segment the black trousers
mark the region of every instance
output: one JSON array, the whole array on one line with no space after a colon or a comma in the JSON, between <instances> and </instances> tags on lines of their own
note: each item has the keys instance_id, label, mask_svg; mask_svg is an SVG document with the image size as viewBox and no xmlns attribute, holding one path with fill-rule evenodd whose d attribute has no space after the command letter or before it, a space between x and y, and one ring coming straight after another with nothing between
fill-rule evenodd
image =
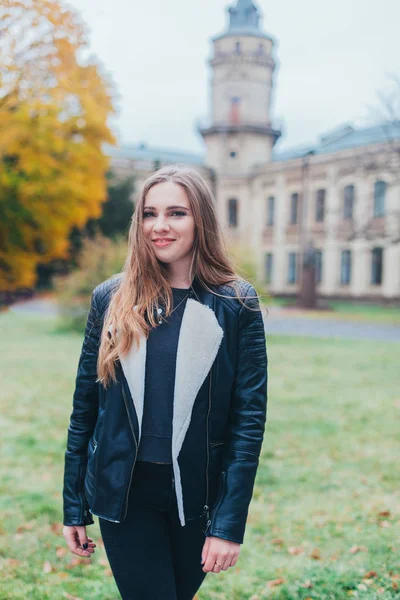
<instances>
[{"instance_id":1,"label":"black trousers","mask_svg":"<svg viewBox=\"0 0 400 600\"><path fill-rule=\"evenodd\" d=\"M122 523L115 523L99 518L99 524L107 556L118 588L123 600L192 600L207 574L202 571L201 554L205 539L204 531L206 524L205 517L187 521L183 528L179 521L175 492L172 465L137 461L135 465L130 492L127 517Z\"/></svg>"}]
</instances>

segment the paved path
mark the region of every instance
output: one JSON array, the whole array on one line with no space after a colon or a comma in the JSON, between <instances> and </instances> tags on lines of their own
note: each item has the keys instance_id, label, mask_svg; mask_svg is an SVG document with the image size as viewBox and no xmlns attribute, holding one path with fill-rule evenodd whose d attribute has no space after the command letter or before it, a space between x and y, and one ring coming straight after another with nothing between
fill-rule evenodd
<instances>
[{"instance_id":1,"label":"paved path","mask_svg":"<svg viewBox=\"0 0 400 600\"><path fill-rule=\"evenodd\" d=\"M400 342L400 325L366 323L328 318L311 318L302 316L300 312L277 307L270 307L268 315L265 319L265 329L267 334L329 338L336 338L360 340L391 341ZM10 307L10 310L18 314L29 314L57 316L57 305L51 299L39 298L32 300L17 303Z\"/></svg>"},{"instance_id":2,"label":"paved path","mask_svg":"<svg viewBox=\"0 0 400 600\"><path fill-rule=\"evenodd\" d=\"M280 309L269 309L269 313L264 322L266 333L281 335L314 337L327 338L337 338L359 340L391 341L400 342L400 325L389 324L369 323L328 318L316 318L290 314L290 310Z\"/></svg>"},{"instance_id":3,"label":"paved path","mask_svg":"<svg viewBox=\"0 0 400 600\"><path fill-rule=\"evenodd\" d=\"M50 299L42 298L37 298L39 299L28 300L16 303L10 306L9 310L17 314L37 315L50 316L57 316L58 312L57 304Z\"/></svg>"}]
</instances>

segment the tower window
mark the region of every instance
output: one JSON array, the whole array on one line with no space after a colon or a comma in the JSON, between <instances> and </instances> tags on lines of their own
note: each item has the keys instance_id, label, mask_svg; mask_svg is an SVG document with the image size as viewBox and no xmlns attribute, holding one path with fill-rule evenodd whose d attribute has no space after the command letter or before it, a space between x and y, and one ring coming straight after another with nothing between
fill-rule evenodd
<instances>
[{"instance_id":1,"label":"tower window","mask_svg":"<svg viewBox=\"0 0 400 600\"><path fill-rule=\"evenodd\" d=\"M323 222L325 217L325 202L326 190L324 189L319 189L318 191L317 189L316 200L316 217L315 215L316 222Z\"/></svg>"},{"instance_id":2,"label":"tower window","mask_svg":"<svg viewBox=\"0 0 400 600\"><path fill-rule=\"evenodd\" d=\"M355 188L352 184L344 187L344 198L343 213L343 217L345 220L349 220L353 219L354 202L355 192Z\"/></svg>"},{"instance_id":3,"label":"tower window","mask_svg":"<svg viewBox=\"0 0 400 600\"><path fill-rule=\"evenodd\" d=\"M341 254L341 270L340 281L341 285L349 285L351 280L351 250L344 250Z\"/></svg>"},{"instance_id":4,"label":"tower window","mask_svg":"<svg viewBox=\"0 0 400 600\"><path fill-rule=\"evenodd\" d=\"M265 277L266 283L271 283L273 274L273 254L271 253L266 253L265 256Z\"/></svg>"},{"instance_id":5,"label":"tower window","mask_svg":"<svg viewBox=\"0 0 400 600\"><path fill-rule=\"evenodd\" d=\"M238 225L238 202L236 198L230 198L228 202L228 223L230 227L236 228Z\"/></svg>"},{"instance_id":6,"label":"tower window","mask_svg":"<svg viewBox=\"0 0 400 600\"><path fill-rule=\"evenodd\" d=\"M323 257L323 252L320 250L316 250L315 253L315 278L316 284L320 284L322 280Z\"/></svg>"},{"instance_id":7,"label":"tower window","mask_svg":"<svg viewBox=\"0 0 400 600\"><path fill-rule=\"evenodd\" d=\"M297 281L297 256L296 252L290 252L288 256L288 283L291 284L295 284Z\"/></svg>"},{"instance_id":8,"label":"tower window","mask_svg":"<svg viewBox=\"0 0 400 600\"><path fill-rule=\"evenodd\" d=\"M232 97L231 99L231 103L229 115L229 122L233 124L238 124L240 120L240 98L238 97Z\"/></svg>"},{"instance_id":9,"label":"tower window","mask_svg":"<svg viewBox=\"0 0 400 600\"><path fill-rule=\"evenodd\" d=\"M298 214L299 194L294 192L291 196L290 209L290 224L293 225L298 223Z\"/></svg>"},{"instance_id":10,"label":"tower window","mask_svg":"<svg viewBox=\"0 0 400 600\"><path fill-rule=\"evenodd\" d=\"M385 198L386 194L387 186L386 182L382 181L376 181L374 187L374 210L373 217L383 217L385 214Z\"/></svg>"},{"instance_id":11,"label":"tower window","mask_svg":"<svg viewBox=\"0 0 400 600\"><path fill-rule=\"evenodd\" d=\"M235 52L238 54L242 53L241 52L241 44L240 42L236 42L235 45Z\"/></svg>"},{"instance_id":12,"label":"tower window","mask_svg":"<svg viewBox=\"0 0 400 600\"><path fill-rule=\"evenodd\" d=\"M275 200L274 196L270 196L267 201L267 226L273 226L274 224Z\"/></svg>"},{"instance_id":13,"label":"tower window","mask_svg":"<svg viewBox=\"0 0 400 600\"><path fill-rule=\"evenodd\" d=\"M235 151L230 151L229 156L232 158L236 158L237 156L237 152Z\"/></svg>"},{"instance_id":14,"label":"tower window","mask_svg":"<svg viewBox=\"0 0 400 600\"><path fill-rule=\"evenodd\" d=\"M372 248L371 278L371 285L381 285L383 276L383 248L379 247Z\"/></svg>"}]
</instances>

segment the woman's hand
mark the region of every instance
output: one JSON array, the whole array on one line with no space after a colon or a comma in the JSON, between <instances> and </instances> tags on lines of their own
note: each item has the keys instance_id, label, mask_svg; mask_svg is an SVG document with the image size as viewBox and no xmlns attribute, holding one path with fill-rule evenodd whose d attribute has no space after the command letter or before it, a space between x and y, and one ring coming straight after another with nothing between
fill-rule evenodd
<instances>
[{"instance_id":1,"label":"woman's hand","mask_svg":"<svg viewBox=\"0 0 400 600\"><path fill-rule=\"evenodd\" d=\"M230 567L236 565L240 550L240 544L213 536L207 536L202 551L202 557L203 571L207 573L210 572L218 573L222 570L225 571Z\"/></svg>"},{"instance_id":2,"label":"woman's hand","mask_svg":"<svg viewBox=\"0 0 400 600\"><path fill-rule=\"evenodd\" d=\"M84 557L91 557L91 554L95 552L94 547L95 549L96 545L91 538L88 538L86 534L86 526L63 526L63 534L72 553Z\"/></svg>"}]
</instances>

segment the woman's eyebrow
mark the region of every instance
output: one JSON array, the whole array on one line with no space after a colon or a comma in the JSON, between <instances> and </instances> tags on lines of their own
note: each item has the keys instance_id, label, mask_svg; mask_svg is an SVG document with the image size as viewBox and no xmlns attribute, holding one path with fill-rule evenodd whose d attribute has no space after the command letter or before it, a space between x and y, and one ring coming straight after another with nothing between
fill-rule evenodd
<instances>
[{"instance_id":1,"label":"woman's eyebrow","mask_svg":"<svg viewBox=\"0 0 400 600\"><path fill-rule=\"evenodd\" d=\"M189 208L183 206L175 205L173 206L169 206L168 205L167 210L175 209L179 209L190 210ZM156 210L156 208L151 206L145 206L143 210Z\"/></svg>"}]
</instances>

